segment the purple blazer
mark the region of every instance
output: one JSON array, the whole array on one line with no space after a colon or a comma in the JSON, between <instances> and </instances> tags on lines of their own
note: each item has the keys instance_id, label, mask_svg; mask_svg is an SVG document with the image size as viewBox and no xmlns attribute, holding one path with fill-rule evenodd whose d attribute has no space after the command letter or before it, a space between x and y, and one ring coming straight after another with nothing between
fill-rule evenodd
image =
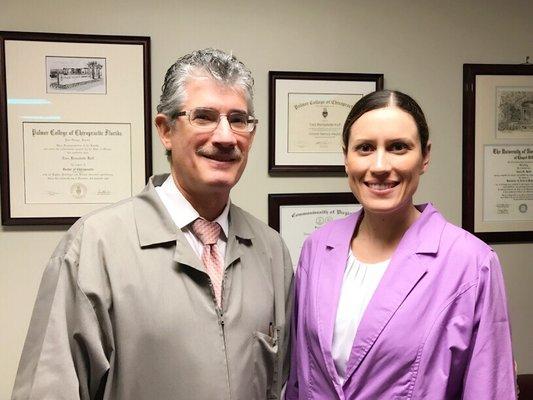
<instances>
[{"instance_id":1,"label":"purple blazer","mask_svg":"<svg viewBox=\"0 0 533 400\"><path fill-rule=\"evenodd\" d=\"M347 365L346 382L341 386L331 354L334 323L351 237L362 212L330 223L313 233L304 243L297 271L293 330L292 363L286 394L286 400L303 399L428 399L433 400L446 399L497 400L516 399L514 366L512 353L510 329L502 271L497 256L490 247L467 232L447 222L431 204L418 207L423 213L404 235L359 325Z\"/></svg>"}]
</instances>

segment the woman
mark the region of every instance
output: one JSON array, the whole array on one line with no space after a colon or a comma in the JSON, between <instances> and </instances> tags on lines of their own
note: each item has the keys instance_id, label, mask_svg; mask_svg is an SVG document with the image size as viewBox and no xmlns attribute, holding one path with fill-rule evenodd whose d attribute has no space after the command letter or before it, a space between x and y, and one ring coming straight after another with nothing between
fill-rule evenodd
<instances>
[{"instance_id":1,"label":"woman","mask_svg":"<svg viewBox=\"0 0 533 400\"><path fill-rule=\"evenodd\" d=\"M334 221L315 232L305 241L299 261L296 282L296 302L293 321L292 366L285 399L484 399L516 399L509 323L501 267L492 249L469 233L449 223L431 204L412 205L420 176L428 169L431 145L428 139L428 127L422 110L412 98L398 91L378 91L363 97L351 110L343 128L343 149L350 188L362 206L362 210L344 219Z\"/></svg>"}]
</instances>

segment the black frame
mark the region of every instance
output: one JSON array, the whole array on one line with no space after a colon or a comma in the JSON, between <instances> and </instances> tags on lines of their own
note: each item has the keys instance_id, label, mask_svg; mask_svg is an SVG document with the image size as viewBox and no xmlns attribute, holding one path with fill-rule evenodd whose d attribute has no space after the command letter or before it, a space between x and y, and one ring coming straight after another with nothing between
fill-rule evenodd
<instances>
[{"instance_id":1,"label":"black frame","mask_svg":"<svg viewBox=\"0 0 533 400\"><path fill-rule=\"evenodd\" d=\"M463 169L462 192L462 227L486 242L493 243L501 243L526 242L533 241L533 231L513 231L491 232L479 232L475 231L474 211L475 203L475 144L476 140L475 123L476 117L475 113L476 101L476 76L481 75L533 75L533 64L512 65L510 64L463 64L463 71Z\"/></svg>"},{"instance_id":2,"label":"black frame","mask_svg":"<svg viewBox=\"0 0 533 400\"><path fill-rule=\"evenodd\" d=\"M269 159L268 170L270 175L282 174L286 175L319 174L325 173L335 175L344 175L344 165L281 165L276 163L275 155L276 143L275 137L276 105L276 80L306 80L311 81L315 80L328 81L350 81L373 82L376 84L376 90L382 90L383 86L384 74L358 73L307 72L285 71L269 71Z\"/></svg>"},{"instance_id":3,"label":"black frame","mask_svg":"<svg viewBox=\"0 0 533 400\"><path fill-rule=\"evenodd\" d=\"M2 224L10 226L17 225L71 225L80 217L12 217L10 199L9 164L8 136L9 132L7 121L7 102L5 44L5 40L12 40L44 42L91 43L110 44L141 45L143 49L144 136L145 178L146 182L152 173L152 154L151 131L152 127L151 114L151 76L150 53L150 38L145 36L118 36L30 32L0 31L0 141L2 148L0 156L2 169L1 180L2 199L1 203L2 213Z\"/></svg>"},{"instance_id":4,"label":"black frame","mask_svg":"<svg viewBox=\"0 0 533 400\"><path fill-rule=\"evenodd\" d=\"M268 222L269 226L279 232L280 230L280 207L287 205L297 206L300 205L312 205L347 204L359 204L352 192L332 192L328 193L301 193L279 194L268 194Z\"/></svg>"}]
</instances>

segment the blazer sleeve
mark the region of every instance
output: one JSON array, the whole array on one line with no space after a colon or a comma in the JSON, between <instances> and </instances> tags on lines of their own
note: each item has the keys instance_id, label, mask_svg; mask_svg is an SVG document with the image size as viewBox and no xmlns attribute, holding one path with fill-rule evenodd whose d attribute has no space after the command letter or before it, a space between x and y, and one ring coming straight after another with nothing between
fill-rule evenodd
<instances>
[{"instance_id":1,"label":"blazer sleeve","mask_svg":"<svg viewBox=\"0 0 533 400\"><path fill-rule=\"evenodd\" d=\"M105 384L106 374L110 366L109 356L112 351L110 324L103 315L108 313L103 312L97 301L93 301L80 287L79 276L79 269L93 263L89 253L85 258L74 240L66 238L61 243L45 269L36 300L21 358L12 395L12 400L33 399L96 399Z\"/></svg>"},{"instance_id":2,"label":"blazer sleeve","mask_svg":"<svg viewBox=\"0 0 533 400\"><path fill-rule=\"evenodd\" d=\"M282 352L283 356L282 374L281 383L285 384L288 378L290 366L290 324L294 300L293 295L294 295L293 291L294 277L293 266L289 251L284 242L282 240L283 250L283 259L285 280L284 278L285 286L285 321L287 321L287 329L284 329L283 346Z\"/></svg>"},{"instance_id":3,"label":"blazer sleeve","mask_svg":"<svg viewBox=\"0 0 533 400\"><path fill-rule=\"evenodd\" d=\"M502 400L509 399L516 399L515 375L512 351L510 326L502 270L496 254L492 250L479 270L479 278L475 309L475 320L478 328L474 331L470 360L464 376L463 399L467 400L486 399Z\"/></svg>"},{"instance_id":4,"label":"blazer sleeve","mask_svg":"<svg viewBox=\"0 0 533 400\"><path fill-rule=\"evenodd\" d=\"M297 267L294 288L294 303L291 326L291 360L290 375L286 387L285 400L295 400L299 399L299 381L302 369L302 364L307 362L301 358L305 355L299 351L299 347L306 344L298 343L301 336L299 329L299 315L301 315L300 309L303 305L303 299L302 297L305 293L305 287L307 279L307 272L309 260L310 242L306 241L302 249Z\"/></svg>"}]
</instances>

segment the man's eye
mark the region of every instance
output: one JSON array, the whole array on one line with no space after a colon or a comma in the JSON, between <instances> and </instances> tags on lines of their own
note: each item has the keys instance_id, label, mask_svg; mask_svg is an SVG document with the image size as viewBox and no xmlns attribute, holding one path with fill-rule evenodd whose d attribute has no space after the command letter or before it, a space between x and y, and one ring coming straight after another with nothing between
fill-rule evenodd
<instances>
[{"instance_id":1,"label":"man's eye","mask_svg":"<svg viewBox=\"0 0 533 400\"><path fill-rule=\"evenodd\" d=\"M208 123L215 122L218 120L218 116L216 112L211 111L207 110L196 110L192 116L194 121L198 123Z\"/></svg>"},{"instance_id":2,"label":"man's eye","mask_svg":"<svg viewBox=\"0 0 533 400\"><path fill-rule=\"evenodd\" d=\"M242 126L246 126L248 122L248 118L247 114L237 113L231 113L228 117L229 123L233 125Z\"/></svg>"}]
</instances>

